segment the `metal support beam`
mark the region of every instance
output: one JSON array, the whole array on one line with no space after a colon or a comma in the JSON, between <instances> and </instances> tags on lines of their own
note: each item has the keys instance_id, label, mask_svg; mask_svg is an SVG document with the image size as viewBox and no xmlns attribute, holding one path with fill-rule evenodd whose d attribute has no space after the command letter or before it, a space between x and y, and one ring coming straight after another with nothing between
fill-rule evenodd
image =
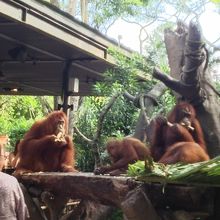
<instances>
[{"instance_id":1,"label":"metal support beam","mask_svg":"<svg viewBox=\"0 0 220 220\"><path fill-rule=\"evenodd\" d=\"M69 95L68 91L69 77L69 71L71 67L72 63L72 61L71 60L67 60L65 64L65 66L63 72L63 78L62 95L62 102L63 102L61 106L59 106L63 108L62 109L66 114L68 118L69 115L69 110L71 107L69 104Z\"/></svg>"}]
</instances>

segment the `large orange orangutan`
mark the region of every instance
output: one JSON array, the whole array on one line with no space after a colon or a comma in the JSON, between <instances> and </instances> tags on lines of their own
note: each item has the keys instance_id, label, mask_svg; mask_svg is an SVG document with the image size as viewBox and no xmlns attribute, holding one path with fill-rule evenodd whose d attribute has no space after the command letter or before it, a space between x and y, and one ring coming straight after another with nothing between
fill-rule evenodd
<instances>
[{"instance_id":1,"label":"large orange orangutan","mask_svg":"<svg viewBox=\"0 0 220 220\"><path fill-rule=\"evenodd\" d=\"M171 164L179 162L188 163L192 163L209 160L203 134L202 129L199 122L196 117L196 112L192 105L186 102L181 102L176 105L170 113L167 118L160 116L153 120L154 130L154 134L152 139L151 148L151 153L154 160L166 164Z\"/></svg>"},{"instance_id":2,"label":"large orange orangutan","mask_svg":"<svg viewBox=\"0 0 220 220\"><path fill-rule=\"evenodd\" d=\"M109 174L113 176L116 176L125 173L128 167L128 163L129 164L135 163L138 160L145 160L150 154L149 148L143 143L139 140L135 138L128 137L121 140L113 139L108 141L106 145L106 147L112 163L110 166L103 166L96 169L94 171L95 174Z\"/></svg>"},{"instance_id":3,"label":"large orange orangutan","mask_svg":"<svg viewBox=\"0 0 220 220\"><path fill-rule=\"evenodd\" d=\"M65 113L61 111L55 111L50 113L46 118L35 122L30 129L24 136L18 146L17 161L16 169L14 174L17 175L28 172L37 172L41 171L46 172L54 172L58 171L63 172L72 172L77 171L74 169L75 161L75 155L74 148L71 137L67 135L67 119Z\"/></svg>"}]
</instances>

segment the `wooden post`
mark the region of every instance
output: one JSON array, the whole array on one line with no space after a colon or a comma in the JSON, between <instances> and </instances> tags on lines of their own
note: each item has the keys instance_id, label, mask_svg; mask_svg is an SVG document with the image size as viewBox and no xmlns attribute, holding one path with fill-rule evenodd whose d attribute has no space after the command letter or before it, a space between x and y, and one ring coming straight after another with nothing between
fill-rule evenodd
<instances>
[{"instance_id":1,"label":"wooden post","mask_svg":"<svg viewBox=\"0 0 220 220\"><path fill-rule=\"evenodd\" d=\"M144 191L143 186L141 186L129 192L128 193L124 200L122 201L121 206L123 212L126 220L160 220L160 218L157 214L151 202L147 196Z\"/></svg>"},{"instance_id":2,"label":"wooden post","mask_svg":"<svg viewBox=\"0 0 220 220\"><path fill-rule=\"evenodd\" d=\"M33 198L31 196L25 186L21 183L20 182L20 186L23 192L26 204L27 205L30 217L31 220L47 220L47 219L40 206L39 202L34 202Z\"/></svg>"}]
</instances>

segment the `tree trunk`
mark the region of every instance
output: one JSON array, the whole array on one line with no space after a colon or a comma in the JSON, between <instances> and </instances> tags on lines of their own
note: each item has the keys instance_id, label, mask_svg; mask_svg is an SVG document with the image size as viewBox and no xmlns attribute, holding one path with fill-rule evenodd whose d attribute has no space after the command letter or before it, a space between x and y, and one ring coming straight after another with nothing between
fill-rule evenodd
<instances>
[{"instance_id":1,"label":"tree trunk","mask_svg":"<svg viewBox=\"0 0 220 220\"><path fill-rule=\"evenodd\" d=\"M73 136L74 132L75 121L74 118L74 113L77 111L78 107L79 100L79 96L70 96L70 100L69 103L71 107L72 105L71 111L69 111L69 119L68 130L68 134L71 136Z\"/></svg>"},{"instance_id":2,"label":"tree trunk","mask_svg":"<svg viewBox=\"0 0 220 220\"><path fill-rule=\"evenodd\" d=\"M157 99L164 93L167 88L163 83L159 82L146 94L135 97L126 92L124 93L124 97L130 101L132 101L140 110L139 116L137 121L134 133L132 136L142 141L143 142L147 142L145 141L151 142L152 132L152 130L149 125L150 124L150 120L149 116L153 111L156 104L157 106Z\"/></svg>"},{"instance_id":3,"label":"tree trunk","mask_svg":"<svg viewBox=\"0 0 220 220\"><path fill-rule=\"evenodd\" d=\"M69 3L68 7L67 8L68 13L72 15L72 16L76 16L76 10L77 4L77 0L70 0Z\"/></svg>"},{"instance_id":4,"label":"tree trunk","mask_svg":"<svg viewBox=\"0 0 220 220\"><path fill-rule=\"evenodd\" d=\"M179 94L179 98L186 100L192 104L195 108L204 133L208 151L211 157L214 157L220 154L220 125L219 121L220 115L220 111L219 107L220 103L219 97L213 88L211 79L207 69L208 55L201 38L201 34L198 28L194 23L190 23L189 29L181 29L181 33L178 27L175 32L168 30L165 31L165 42L171 71L169 76L164 74L157 69L155 69L153 75L167 86ZM185 26L179 23L179 26L185 27Z\"/></svg>"},{"instance_id":5,"label":"tree trunk","mask_svg":"<svg viewBox=\"0 0 220 220\"><path fill-rule=\"evenodd\" d=\"M61 102L60 96L55 96L53 97L54 99L54 110L58 110L59 108L59 104L60 106Z\"/></svg>"},{"instance_id":6,"label":"tree trunk","mask_svg":"<svg viewBox=\"0 0 220 220\"><path fill-rule=\"evenodd\" d=\"M88 23L88 0L81 0L81 16L82 20L84 23Z\"/></svg>"},{"instance_id":7,"label":"tree trunk","mask_svg":"<svg viewBox=\"0 0 220 220\"><path fill-rule=\"evenodd\" d=\"M81 201L78 207L79 209L74 210L67 219L95 220L108 219L104 217L105 211L108 211L108 206L116 207L122 209L125 220L160 220L150 200L145 192L145 186L129 177L119 176L121 177L99 176L89 173L55 173L51 172L49 173L34 173L26 175L22 175L19 179L32 194L34 197L37 197L49 208L50 218L52 220L62 219L62 210L64 206L69 199ZM32 203L28 203L33 210L31 210L33 214L38 212L36 212ZM102 219L101 217L102 211L103 211ZM113 210L110 207L109 211ZM39 217L39 220L44 218ZM101 211L102 208L106 210ZM35 196L33 192L36 192Z\"/></svg>"},{"instance_id":8,"label":"tree trunk","mask_svg":"<svg viewBox=\"0 0 220 220\"><path fill-rule=\"evenodd\" d=\"M50 0L51 4L52 4L58 7L58 9L60 5L59 4L59 0Z\"/></svg>"}]
</instances>

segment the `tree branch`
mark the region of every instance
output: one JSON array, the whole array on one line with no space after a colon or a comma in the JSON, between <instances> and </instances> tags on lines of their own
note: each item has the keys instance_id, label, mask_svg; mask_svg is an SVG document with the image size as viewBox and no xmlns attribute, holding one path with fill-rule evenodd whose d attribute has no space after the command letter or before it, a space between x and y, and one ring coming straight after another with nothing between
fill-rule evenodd
<instances>
[{"instance_id":1,"label":"tree branch","mask_svg":"<svg viewBox=\"0 0 220 220\"><path fill-rule=\"evenodd\" d=\"M5 102L0 103L0 109L4 107L3 106L7 103L7 101L3 101Z\"/></svg>"},{"instance_id":2,"label":"tree branch","mask_svg":"<svg viewBox=\"0 0 220 220\"><path fill-rule=\"evenodd\" d=\"M42 109L45 115L46 115L53 111L52 107L50 105L46 99L44 98L46 97L42 97L40 96L38 97L40 102L43 107Z\"/></svg>"},{"instance_id":3,"label":"tree branch","mask_svg":"<svg viewBox=\"0 0 220 220\"><path fill-rule=\"evenodd\" d=\"M166 33L166 45L168 52L168 57L172 75L176 78L180 73L180 77L176 79L161 72L159 69L155 68L153 72L153 76L157 79L161 81L167 86L174 91L178 93L190 102L196 104L203 102L206 97L205 93L201 86L200 78L205 70L206 63L207 59L205 50L204 49L204 44L201 39L201 34L198 28L192 21L189 26L187 38L185 43L184 36L180 35L171 31ZM181 53L184 47L184 57L182 57L183 61L181 63ZM179 48L180 52L178 55L172 52L173 50L178 52ZM183 64L183 72L180 71Z\"/></svg>"},{"instance_id":4,"label":"tree branch","mask_svg":"<svg viewBox=\"0 0 220 220\"><path fill-rule=\"evenodd\" d=\"M146 141L146 138L151 139L152 134L151 128L148 129L149 121L149 116L152 112L154 108L155 105L157 105L157 100L164 92L167 88L162 82L158 82L147 94L140 95L136 97L131 95L127 92L124 93L124 97L128 99L128 101L132 101L136 107L140 108L141 110L139 114L139 117L137 121L135 131L133 135L133 137L134 137L142 141ZM146 136L147 133L147 138Z\"/></svg>"},{"instance_id":5,"label":"tree branch","mask_svg":"<svg viewBox=\"0 0 220 220\"><path fill-rule=\"evenodd\" d=\"M97 126L97 130L96 134L94 138L94 140L98 140L100 137L103 124L103 121L105 116L112 106L121 93L116 93L116 94L112 96L110 100L103 108L100 114Z\"/></svg>"},{"instance_id":6,"label":"tree branch","mask_svg":"<svg viewBox=\"0 0 220 220\"><path fill-rule=\"evenodd\" d=\"M198 84L199 74L199 66L206 60L205 51L203 50L204 44L202 41L201 36L200 30L198 28L192 21L189 26L188 38L187 38L186 42L184 56L185 54L185 64L184 66L181 80L185 83L188 84L192 84L196 85Z\"/></svg>"},{"instance_id":7,"label":"tree branch","mask_svg":"<svg viewBox=\"0 0 220 220\"><path fill-rule=\"evenodd\" d=\"M87 142L90 143L91 143L93 142L94 141L88 138L80 132L80 131L75 125L74 127L74 131Z\"/></svg>"},{"instance_id":8,"label":"tree branch","mask_svg":"<svg viewBox=\"0 0 220 220\"><path fill-rule=\"evenodd\" d=\"M93 148L95 159L95 167L102 165L102 161L100 159L99 139L100 139L102 129L103 125L104 118L105 116L112 106L117 98L118 98L121 93L116 93L116 94L112 96L110 100L103 108L100 114L97 126L97 130L92 142Z\"/></svg>"},{"instance_id":9,"label":"tree branch","mask_svg":"<svg viewBox=\"0 0 220 220\"><path fill-rule=\"evenodd\" d=\"M181 94L182 92L183 94L185 87L184 89L184 85L181 86L181 85L180 81L175 79L169 75L166 74L161 71L157 68L154 68L153 73L153 77L159 80L165 84L166 86L175 91Z\"/></svg>"},{"instance_id":10,"label":"tree branch","mask_svg":"<svg viewBox=\"0 0 220 220\"><path fill-rule=\"evenodd\" d=\"M129 101L134 102L135 100L135 96L133 96L126 91L125 91L123 95L124 97L125 98Z\"/></svg>"}]
</instances>

